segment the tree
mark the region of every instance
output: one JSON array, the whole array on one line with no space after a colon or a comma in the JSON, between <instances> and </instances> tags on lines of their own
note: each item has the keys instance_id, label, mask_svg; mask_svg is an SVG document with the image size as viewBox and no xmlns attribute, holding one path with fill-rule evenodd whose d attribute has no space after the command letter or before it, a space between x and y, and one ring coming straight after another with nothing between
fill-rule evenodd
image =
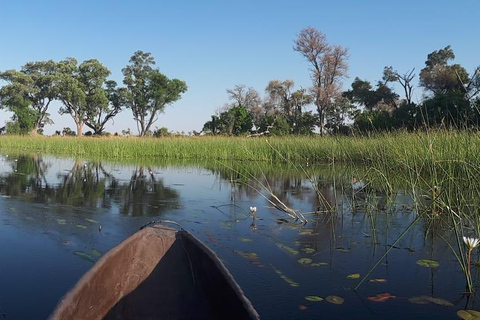
<instances>
[{"instance_id":1,"label":"tree","mask_svg":"<svg viewBox=\"0 0 480 320\"><path fill-rule=\"evenodd\" d=\"M116 88L116 82L106 80L110 73L109 69L95 59L83 61L78 68L78 77L80 88L85 94L85 101L83 119L84 124L92 129L95 135L100 135L104 130L105 124L121 110L121 90ZM108 103L113 101L113 104Z\"/></svg>"},{"instance_id":2,"label":"tree","mask_svg":"<svg viewBox=\"0 0 480 320\"><path fill-rule=\"evenodd\" d=\"M59 114L70 114L76 124L78 137L82 135L84 122L86 111L86 95L80 82L77 60L73 58L68 58L58 63L59 69L59 76L57 84L58 90L58 99L64 104L59 110Z\"/></svg>"},{"instance_id":3,"label":"tree","mask_svg":"<svg viewBox=\"0 0 480 320\"><path fill-rule=\"evenodd\" d=\"M10 70L4 72L0 72L0 79L9 83L0 89L0 108L6 108L14 113L14 121L18 122L18 125L22 133L30 132L32 134L37 134L40 128L46 123L50 121L47 111L50 104L55 98L56 94L56 89L54 85L56 78L56 63L51 60L48 61L30 62L23 66L20 71Z\"/></svg>"},{"instance_id":4,"label":"tree","mask_svg":"<svg viewBox=\"0 0 480 320\"><path fill-rule=\"evenodd\" d=\"M398 95L389 87L383 82L378 82L375 91L369 81L362 80L356 77L351 86L353 88L343 93L344 97L348 98L351 102L356 103L364 107L367 111L382 110L390 112L397 108Z\"/></svg>"},{"instance_id":5,"label":"tree","mask_svg":"<svg viewBox=\"0 0 480 320\"><path fill-rule=\"evenodd\" d=\"M348 56L348 50L340 46L333 46L328 43L325 35L321 32L311 27L307 27L300 32L295 41L294 50L302 54L311 65L311 77L313 82L313 86L312 90L319 117L319 125L321 133L324 134L325 120L325 114L330 111L331 104L341 95L341 82L342 78L346 77L348 68L347 62Z\"/></svg>"},{"instance_id":6,"label":"tree","mask_svg":"<svg viewBox=\"0 0 480 320\"><path fill-rule=\"evenodd\" d=\"M270 101L273 105L278 113L282 113L293 133L298 133L312 130L310 123L307 119L312 119L310 116L302 120L303 108L313 102L313 96L306 93L306 89L300 89L292 92L294 85L294 81L290 80L281 81L277 80L270 81L265 90L269 97Z\"/></svg>"},{"instance_id":7,"label":"tree","mask_svg":"<svg viewBox=\"0 0 480 320\"><path fill-rule=\"evenodd\" d=\"M124 82L126 86L125 95L125 105L132 110L133 117L137 124L137 128L140 136L144 136L149 131L151 126L158 118L158 114L164 111L165 107L181 98L181 94L187 91L187 86L185 82L177 79L169 79L158 70L151 67L156 64L154 59L149 52L138 51L129 60L130 64L123 68Z\"/></svg>"},{"instance_id":8,"label":"tree","mask_svg":"<svg viewBox=\"0 0 480 320\"><path fill-rule=\"evenodd\" d=\"M448 46L442 49L434 51L427 56L426 66L420 71L420 85L431 92L435 95L440 94L445 94L451 91L464 91L463 83L468 83L470 79L466 70L458 64L448 65L449 61L454 59L455 57L454 53L450 46Z\"/></svg>"},{"instance_id":9,"label":"tree","mask_svg":"<svg viewBox=\"0 0 480 320\"><path fill-rule=\"evenodd\" d=\"M415 76L414 72L415 68L404 73L405 74L400 74L390 66L388 67L384 67L383 75L382 79L383 79L385 86L389 82L397 82L401 85L404 90L406 103L408 105L412 105L413 87L412 83L411 83Z\"/></svg>"}]
</instances>

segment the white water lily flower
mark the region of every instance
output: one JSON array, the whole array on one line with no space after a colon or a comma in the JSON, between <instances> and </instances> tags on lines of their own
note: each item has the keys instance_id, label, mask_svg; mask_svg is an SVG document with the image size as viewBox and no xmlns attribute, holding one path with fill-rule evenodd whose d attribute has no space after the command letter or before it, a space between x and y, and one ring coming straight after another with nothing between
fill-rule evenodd
<instances>
[{"instance_id":1,"label":"white water lily flower","mask_svg":"<svg viewBox=\"0 0 480 320\"><path fill-rule=\"evenodd\" d=\"M257 207L250 207L250 210L252 214L256 213L257 209Z\"/></svg>"},{"instance_id":2,"label":"white water lily flower","mask_svg":"<svg viewBox=\"0 0 480 320\"><path fill-rule=\"evenodd\" d=\"M464 236L463 239L464 242L470 250L472 250L480 245L480 240L476 238L469 238Z\"/></svg>"}]
</instances>

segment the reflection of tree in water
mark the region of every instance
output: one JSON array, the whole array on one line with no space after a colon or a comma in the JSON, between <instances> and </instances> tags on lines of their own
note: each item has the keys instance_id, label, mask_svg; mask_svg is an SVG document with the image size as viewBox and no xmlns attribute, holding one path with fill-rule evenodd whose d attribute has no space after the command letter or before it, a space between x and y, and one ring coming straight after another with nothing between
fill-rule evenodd
<instances>
[{"instance_id":1,"label":"reflection of tree in water","mask_svg":"<svg viewBox=\"0 0 480 320\"><path fill-rule=\"evenodd\" d=\"M76 159L71 170L57 174L58 181L53 182L46 179L47 172L51 165L48 161L44 161L40 156L22 156L15 159L6 159L12 165L12 172L7 173L0 176L0 194L38 203L55 203L76 206L88 206L110 208L115 204L119 205L121 213L136 216L147 215L156 216L170 209L180 207L179 194L173 189L164 186L163 180L157 179L150 168L145 171L143 167L135 169L129 182L121 183L113 175L106 171L100 162L84 162Z\"/></svg>"},{"instance_id":2,"label":"reflection of tree in water","mask_svg":"<svg viewBox=\"0 0 480 320\"><path fill-rule=\"evenodd\" d=\"M80 160L77 159L74 164L72 169L67 174L58 174L58 177L61 181L59 185L55 187L55 202L68 205L79 206L97 206L100 199L102 199L105 193L105 186L107 181L115 180L112 175L106 172L100 163L92 162L83 164Z\"/></svg>"},{"instance_id":3,"label":"reflection of tree in water","mask_svg":"<svg viewBox=\"0 0 480 320\"><path fill-rule=\"evenodd\" d=\"M22 156L15 158L11 157L6 159L5 161L9 162L12 168L12 172L4 174L0 177L0 193L5 195L39 203L47 203L50 196L52 196L54 191L49 186L45 178L45 174L50 166L38 155L32 156Z\"/></svg>"},{"instance_id":4,"label":"reflection of tree in water","mask_svg":"<svg viewBox=\"0 0 480 320\"><path fill-rule=\"evenodd\" d=\"M161 214L168 210L180 207L179 195L177 191L171 188L164 186L162 179L157 179L149 167L146 171L144 167L140 167L134 170L129 183L117 186L108 191L114 199L114 201L120 204L120 213L129 215L138 216L146 215L151 216L156 216Z\"/></svg>"}]
</instances>

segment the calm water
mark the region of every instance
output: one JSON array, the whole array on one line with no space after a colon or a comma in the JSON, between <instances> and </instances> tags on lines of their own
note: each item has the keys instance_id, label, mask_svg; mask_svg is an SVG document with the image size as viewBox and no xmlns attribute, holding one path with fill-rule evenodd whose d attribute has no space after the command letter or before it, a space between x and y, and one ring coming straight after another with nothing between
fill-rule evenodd
<instances>
[{"instance_id":1,"label":"calm water","mask_svg":"<svg viewBox=\"0 0 480 320\"><path fill-rule=\"evenodd\" d=\"M329 168L321 168L313 181L277 168L254 170L239 180L239 174L225 166L222 170L205 169L199 166L155 166L123 165L39 156L32 157L0 155L0 315L7 319L43 319L48 317L58 301L93 264L100 256L151 220L160 219L175 220L217 252L262 317L266 319L407 319L455 319L457 310L465 308L478 309L478 303L472 296L469 301L461 294L465 289L465 282L459 266L444 240L429 233L433 227L420 219L382 260L382 255L416 217L410 196L399 191L392 204L381 192L369 193L360 180L354 183L348 174L327 178L320 174ZM282 212L272 207L268 187L288 206L306 214L309 221L305 226L293 222ZM311 295L322 297L337 296L345 299L342 305L308 301L304 298ZM422 304L412 303L412 298L421 296L439 298L440 304L430 303ZM421 259L430 259L440 262L437 268L422 267L416 263ZM380 258L380 264L356 291L352 290ZM381 303L367 298L387 293L396 296ZM258 219L253 221L248 209L256 205ZM326 208L335 208L336 214L324 212ZM361 278L352 279L347 276L359 273ZM249 252L257 254L258 258L244 255ZM443 306L448 301L454 306ZM309 214L317 209L321 213Z\"/></svg>"}]
</instances>

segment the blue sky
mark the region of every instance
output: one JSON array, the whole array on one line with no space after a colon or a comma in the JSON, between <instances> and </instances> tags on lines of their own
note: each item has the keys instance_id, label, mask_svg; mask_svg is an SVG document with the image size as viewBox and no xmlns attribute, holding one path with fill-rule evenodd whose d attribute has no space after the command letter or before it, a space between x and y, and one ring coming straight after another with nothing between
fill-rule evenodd
<instances>
[{"instance_id":1,"label":"blue sky","mask_svg":"<svg viewBox=\"0 0 480 320\"><path fill-rule=\"evenodd\" d=\"M456 56L455 62L461 64L470 72L480 64L480 18L480 1L407 0L399 1L285 1L281 0L273 1L149 1L145 0L127 1L16 1L0 2L0 70L19 69L27 62L73 57L81 62L95 57L112 71L110 78L121 84L123 77L121 71L135 51L140 50L152 53L160 70L169 77L186 81L189 89L182 99L167 108L153 127L166 127L172 131L200 131L203 125L218 108L228 101L226 90L240 83L253 87L263 95L264 89L270 80L294 79L297 88L310 86L308 63L293 49L293 41L302 28L311 26L325 33L329 42L349 48L349 78L343 81L346 90L356 76L374 83L381 78L383 67L390 64L401 73L415 67L418 75L429 53L451 44ZM58 104L54 104L49 111L55 124L46 127L46 135L67 126L75 128L73 120L67 115L58 116ZM106 129L113 133L129 128L137 132L130 110L125 110ZM10 115L0 110L0 127ZM423 92L417 87L415 96L420 100Z\"/></svg>"}]
</instances>

